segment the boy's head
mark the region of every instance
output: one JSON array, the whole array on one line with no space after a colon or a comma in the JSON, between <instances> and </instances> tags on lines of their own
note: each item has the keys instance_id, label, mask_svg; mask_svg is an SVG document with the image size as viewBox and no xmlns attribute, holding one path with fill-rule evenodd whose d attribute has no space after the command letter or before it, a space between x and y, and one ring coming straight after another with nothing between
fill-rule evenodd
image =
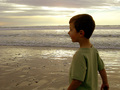
<instances>
[{"instance_id":1,"label":"boy's head","mask_svg":"<svg viewBox=\"0 0 120 90\"><path fill-rule=\"evenodd\" d=\"M81 14L74 16L70 19L69 24L72 23L73 23L74 27L78 33L79 32L81 31L79 30L83 30L84 32L84 37L88 39L90 38L95 28L95 23L92 17L93 16L91 16L87 14Z\"/></svg>"}]
</instances>

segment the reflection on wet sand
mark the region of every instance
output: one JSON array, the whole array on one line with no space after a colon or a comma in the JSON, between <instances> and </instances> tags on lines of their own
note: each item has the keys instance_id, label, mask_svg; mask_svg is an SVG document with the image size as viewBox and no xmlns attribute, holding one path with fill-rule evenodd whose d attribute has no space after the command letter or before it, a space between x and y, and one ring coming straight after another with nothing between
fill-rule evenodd
<instances>
[{"instance_id":1,"label":"reflection on wet sand","mask_svg":"<svg viewBox=\"0 0 120 90\"><path fill-rule=\"evenodd\" d=\"M77 49L78 48L69 48L49 47L29 47L11 46L0 46L0 51L1 49L0 56L0 90L6 90L4 89L15 90L30 90L31 88L34 89L36 88L40 90L46 90L52 88L54 89L52 90L62 90L67 88L68 84L68 74L70 65L73 55ZM105 67L107 71L109 83L110 85L110 90L120 90L120 50L108 49L98 49L99 53L105 64ZM101 84L101 80L99 76L99 88Z\"/></svg>"},{"instance_id":2,"label":"reflection on wet sand","mask_svg":"<svg viewBox=\"0 0 120 90\"><path fill-rule=\"evenodd\" d=\"M99 50L100 52L100 54L103 60L104 60L105 66L108 76L108 78L110 86L110 90L119 90L120 88L120 50L108 49L104 49L106 50Z\"/></svg>"}]
</instances>

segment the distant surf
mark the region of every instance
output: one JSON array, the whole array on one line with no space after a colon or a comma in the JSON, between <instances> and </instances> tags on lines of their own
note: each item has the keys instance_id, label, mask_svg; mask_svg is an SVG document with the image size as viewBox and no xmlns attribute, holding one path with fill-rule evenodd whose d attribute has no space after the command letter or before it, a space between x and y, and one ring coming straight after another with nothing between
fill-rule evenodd
<instances>
[{"instance_id":1,"label":"distant surf","mask_svg":"<svg viewBox=\"0 0 120 90\"><path fill-rule=\"evenodd\" d=\"M69 29L69 26L65 25L63 26L21 26L7 27L2 26L1 25L0 30L47 30L60 29ZM120 25L96 25L96 29L120 29Z\"/></svg>"},{"instance_id":2,"label":"distant surf","mask_svg":"<svg viewBox=\"0 0 120 90\"><path fill-rule=\"evenodd\" d=\"M5 46L9 46L7 45L14 46L29 46L50 47L79 47L79 44L77 43L72 43L72 42L68 34L69 28L68 26L27 26L25 27L0 27L0 45ZM97 48L102 48L102 49L106 48L111 49L120 49L120 25L112 25L114 26L108 25L104 26L104 25L102 26L96 26L96 28L90 40L91 40L92 44Z\"/></svg>"}]
</instances>

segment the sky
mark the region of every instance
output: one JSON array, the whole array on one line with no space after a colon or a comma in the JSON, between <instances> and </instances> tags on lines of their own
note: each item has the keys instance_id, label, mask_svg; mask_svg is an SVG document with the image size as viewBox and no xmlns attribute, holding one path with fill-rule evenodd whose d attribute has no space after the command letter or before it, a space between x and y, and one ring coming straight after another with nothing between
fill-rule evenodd
<instances>
[{"instance_id":1,"label":"sky","mask_svg":"<svg viewBox=\"0 0 120 90\"><path fill-rule=\"evenodd\" d=\"M58 25L69 25L69 19L73 16L79 14L88 14L92 15L95 21L96 25L120 25L120 0L0 0L0 26L39 26Z\"/></svg>"}]
</instances>

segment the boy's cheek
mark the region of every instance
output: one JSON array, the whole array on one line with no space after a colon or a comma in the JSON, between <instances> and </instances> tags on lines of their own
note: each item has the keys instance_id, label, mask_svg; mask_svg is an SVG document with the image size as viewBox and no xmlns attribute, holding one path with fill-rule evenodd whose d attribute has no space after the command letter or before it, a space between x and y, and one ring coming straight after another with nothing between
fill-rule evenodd
<instances>
[{"instance_id":1,"label":"boy's cheek","mask_svg":"<svg viewBox=\"0 0 120 90\"><path fill-rule=\"evenodd\" d=\"M73 35L71 35L71 39L74 41L76 37Z\"/></svg>"},{"instance_id":2,"label":"boy's cheek","mask_svg":"<svg viewBox=\"0 0 120 90\"><path fill-rule=\"evenodd\" d=\"M69 34L73 42L75 40L76 36L75 37L74 33L71 33Z\"/></svg>"}]
</instances>

